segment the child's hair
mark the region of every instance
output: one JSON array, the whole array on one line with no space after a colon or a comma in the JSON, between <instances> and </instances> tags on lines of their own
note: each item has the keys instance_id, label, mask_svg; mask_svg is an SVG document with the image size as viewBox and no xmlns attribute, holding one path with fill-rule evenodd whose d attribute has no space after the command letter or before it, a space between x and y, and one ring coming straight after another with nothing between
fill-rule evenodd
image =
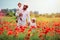
<instances>
[{"instance_id":1,"label":"child's hair","mask_svg":"<svg viewBox=\"0 0 60 40\"><path fill-rule=\"evenodd\" d=\"M18 4L19 5L21 5L20 1Z\"/></svg>"},{"instance_id":2,"label":"child's hair","mask_svg":"<svg viewBox=\"0 0 60 40\"><path fill-rule=\"evenodd\" d=\"M27 8L28 8L28 5L23 5Z\"/></svg>"},{"instance_id":3,"label":"child's hair","mask_svg":"<svg viewBox=\"0 0 60 40\"><path fill-rule=\"evenodd\" d=\"M32 18L32 23L35 23L36 19L37 18Z\"/></svg>"}]
</instances>

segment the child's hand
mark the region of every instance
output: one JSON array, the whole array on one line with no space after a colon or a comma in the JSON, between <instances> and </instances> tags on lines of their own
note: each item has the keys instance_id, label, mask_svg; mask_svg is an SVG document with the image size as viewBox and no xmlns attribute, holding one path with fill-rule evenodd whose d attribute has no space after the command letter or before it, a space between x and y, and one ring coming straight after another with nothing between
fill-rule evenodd
<instances>
[{"instance_id":1,"label":"child's hand","mask_svg":"<svg viewBox=\"0 0 60 40\"><path fill-rule=\"evenodd\" d=\"M20 13L19 16L22 17L23 15L24 14Z\"/></svg>"},{"instance_id":2,"label":"child's hand","mask_svg":"<svg viewBox=\"0 0 60 40\"><path fill-rule=\"evenodd\" d=\"M22 18L19 19L22 21Z\"/></svg>"}]
</instances>

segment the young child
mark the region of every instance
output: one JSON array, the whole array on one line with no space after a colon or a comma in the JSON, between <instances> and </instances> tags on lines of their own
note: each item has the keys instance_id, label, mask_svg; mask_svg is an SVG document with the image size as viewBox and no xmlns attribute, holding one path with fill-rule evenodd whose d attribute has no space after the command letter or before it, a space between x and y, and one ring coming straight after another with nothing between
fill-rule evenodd
<instances>
[{"instance_id":1,"label":"young child","mask_svg":"<svg viewBox=\"0 0 60 40\"><path fill-rule=\"evenodd\" d=\"M36 18L32 18L31 23L30 27L31 25L31 28L36 28Z\"/></svg>"},{"instance_id":2,"label":"young child","mask_svg":"<svg viewBox=\"0 0 60 40\"><path fill-rule=\"evenodd\" d=\"M20 2L16 5L18 5L18 7L16 11L16 21L18 24L19 13L21 12L22 8L21 9L22 5Z\"/></svg>"}]
</instances>

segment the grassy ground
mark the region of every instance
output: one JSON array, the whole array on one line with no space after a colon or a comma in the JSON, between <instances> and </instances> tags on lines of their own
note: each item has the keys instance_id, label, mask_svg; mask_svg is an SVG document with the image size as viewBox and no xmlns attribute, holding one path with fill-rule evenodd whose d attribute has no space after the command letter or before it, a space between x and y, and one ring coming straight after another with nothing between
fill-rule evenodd
<instances>
[{"instance_id":1,"label":"grassy ground","mask_svg":"<svg viewBox=\"0 0 60 40\"><path fill-rule=\"evenodd\" d=\"M41 17L37 17L36 20L39 21L60 21L60 18L53 18ZM2 19L9 22L14 20L15 21L16 21L16 17L15 16L11 17L7 17L9 16L5 17L7 16L3 17ZM31 18L32 18L32 17L31 16Z\"/></svg>"}]
</instances>

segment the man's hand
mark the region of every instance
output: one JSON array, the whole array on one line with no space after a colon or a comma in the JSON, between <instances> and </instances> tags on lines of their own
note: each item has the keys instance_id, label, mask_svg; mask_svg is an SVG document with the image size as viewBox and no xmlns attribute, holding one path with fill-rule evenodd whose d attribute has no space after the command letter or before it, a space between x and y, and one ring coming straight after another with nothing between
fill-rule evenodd
<instances>
[{"instance_id":1,"label":"man's hand","mask_svg":"<svg viewBox=\"0 0 60 40\"><path fill-rule=\"evenodd\" d=\"M29 25L27 26L30 26L30 22L26 23Z\"/></svg>"}]
</instances>

